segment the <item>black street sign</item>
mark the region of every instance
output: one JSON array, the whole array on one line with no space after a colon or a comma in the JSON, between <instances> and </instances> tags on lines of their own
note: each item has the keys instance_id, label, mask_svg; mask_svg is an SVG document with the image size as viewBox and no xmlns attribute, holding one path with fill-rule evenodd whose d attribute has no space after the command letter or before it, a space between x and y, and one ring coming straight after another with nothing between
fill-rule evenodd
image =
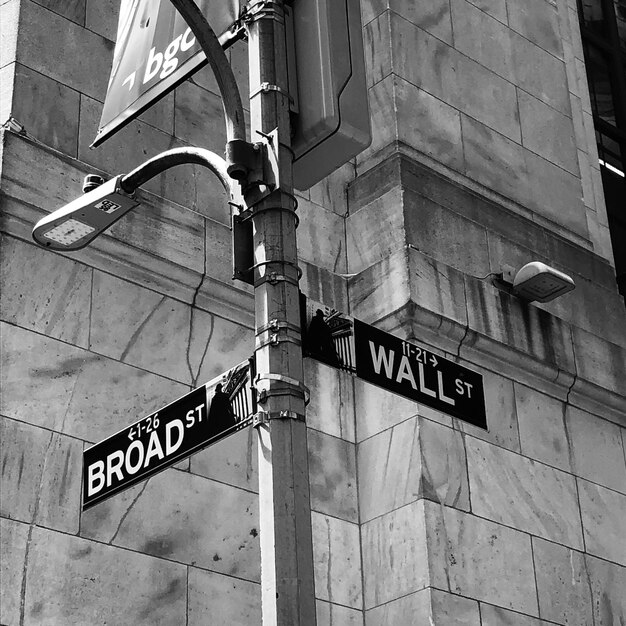
<instances>
[{"instance_id":1,"label":"black street sign","mask_svg":"<svg viewBox=\"0 0 626 626\"><path fill-rule=\"evenodd\" d=\"M402 339L303 297L303 338L304 354L350 373L373 384L482 428L487 429L484 393L482 375L455 362L435 354L423 346Z\"/></svg>"},{"instance_id":2,"label":"black street sign","mask_svg":"<svg viewBox=\"0 0 626 626\"><path fill-rule=\"evenodd\" d=\"M249 363L246 361L206 384L194 390L163 408L84 451L83 456L83 511L103 500L148 478L207 446L220 440L251 424L255 406L252 391Z\"/></svg>"}]
</instances>

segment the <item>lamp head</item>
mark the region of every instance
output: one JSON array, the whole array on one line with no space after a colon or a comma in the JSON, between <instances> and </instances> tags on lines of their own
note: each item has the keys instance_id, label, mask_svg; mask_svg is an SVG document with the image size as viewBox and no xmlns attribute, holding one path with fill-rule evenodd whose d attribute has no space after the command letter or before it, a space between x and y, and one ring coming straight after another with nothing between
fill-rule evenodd
<instances>
[{"instance_id":1,"label":"lamp head","mask_svg":"<svg viewBox=\"0 0 626 626\"><path fill-rule=\"evenodd\" d=\"M32 233L33 239L41 246L49 249L63 251L77 250L86 246L125 214L139 204L134 197L123 190L120 185L121 176L117 176L99 186L40 220L35 226Z\"/></svg>"},{"instance_id":2,"label":"lamp head","mask_svg":"<svg viewBox=\"0 0 626 626\"><path fill-rule=\"evenodd\" d=\"M516 274L513 280L513 290L515 294L529 301L548 302L574 289L575 285L574 281L567 275L541 262L532 262L523 266Z\"/></svg>"}]
</instances>

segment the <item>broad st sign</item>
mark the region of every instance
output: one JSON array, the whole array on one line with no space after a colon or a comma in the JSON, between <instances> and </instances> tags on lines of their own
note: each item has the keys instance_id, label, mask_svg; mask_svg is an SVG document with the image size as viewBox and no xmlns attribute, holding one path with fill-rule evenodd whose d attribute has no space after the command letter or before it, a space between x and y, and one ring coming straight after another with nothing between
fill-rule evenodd
<instances>
[{"instance_id":1,"label":"broad st sign","mask_svg":"<svg viewBox=\"0 0 626 626\"><path fill-rule=\"evenodd\" d=\"M83 456L83 511L117 493L148 478L205 447L251 424L254 405L250 376L249 365L246 361L217 378L84 451Z\"/></svg>"},{"instance_id":2,"label":"broad st sign","mask_svg":"<svg viewBox=\"0 0 626 626\"><path fill-rule=\"evenodd\" d=\"M487 428L482 375L455 362L440 356L414 342L409 342L310 300L306 299L303 314L304 354L349 372L356 376L373 384L482 428Z\"/></svg>"},{"instance_id":3,"label":"broad st sign","mask_svg":"<svg viewBox=\"0 0 626 626\"><path fill-rule=\"evenodd\" d=\"M97 146L205 64L206 58L189 27L169 0L122 0L119 15L117 36L112 68L98 133L92 145ZM231 27L239 16L239 0L201 0L197 3L224 47L231 43L232 37Z\"/></svg>"}]
</instances>

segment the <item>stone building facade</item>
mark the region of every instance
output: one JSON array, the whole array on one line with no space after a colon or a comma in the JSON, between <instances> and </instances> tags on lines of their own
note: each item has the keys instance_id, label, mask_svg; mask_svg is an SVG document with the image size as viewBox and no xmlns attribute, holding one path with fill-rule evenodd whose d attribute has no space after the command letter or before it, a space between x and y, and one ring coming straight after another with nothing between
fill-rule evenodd
<instances>
[{"instance_id":1,"label":"stone building facade","mask_svg":"<svg viewBox=\"0 0 626 626\"><path fill-rule=\"evenodd\" d=\"M487 432L308 359L305 370L311 397L307 417L318 625L613 626L626 620L626 310L617 288L574 0L361 0L373 138L366 152L299 197L301 288L309 296L484 374ZM106 89L115 37L118 0L2 0L1 120L2 350L1 625L254 625L261 621L255 431L249 428L81 514L81 451L249 357L254 347L252 290L231 280L229 212L222 189L208 173L191 165L170 170L144 186L141 206L82 252L61 255L40 250L29 235L36 220L77 196L85 173L123 173L166 148L194 144L222 152L225 140L220 100L210 72L204 69L98 149L90 150ZM518 267L538 259L574 277L576 290L550 303L526 303L495 279L503 265ZM246 46L237 43L228 54L246 95Z\"/></svg>"}]
</instances>

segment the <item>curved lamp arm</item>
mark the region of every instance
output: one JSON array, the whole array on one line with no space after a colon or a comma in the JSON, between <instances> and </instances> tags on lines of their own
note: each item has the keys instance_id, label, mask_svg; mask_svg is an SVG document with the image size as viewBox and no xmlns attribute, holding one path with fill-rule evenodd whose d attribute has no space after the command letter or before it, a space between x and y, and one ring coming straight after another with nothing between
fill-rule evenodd
<instances>
[{"instance_id":1,"label":"curved lamp arm","mask_svg":"<svg viewBox=\"0 0 626 626\"><path fill-rule=\"evenodd\" d=\"M205 17L193 0L170 0L189 26L201 46L214 73L222 97L226 123L227 140L246 140L246 129L242 103L238 87L232 69L215 33Z\"/></svg>"},{"instance_id":2,"label":"curved lamp arm","mask_svg":"<svg viewBox=\"0 0 626 626\"><path fill-rule=\"evenodd\" d=\"M197 164L208 168L218 177L228 195L232 195L233 191L232 181L227 172L227 163L223 158L207 149L195 147L182 147L166 151L145 162L121 178L119 182L121 189L127 193L132 194L139 187L166 170L181 164Z\"/></svg>"}]
</instances>

